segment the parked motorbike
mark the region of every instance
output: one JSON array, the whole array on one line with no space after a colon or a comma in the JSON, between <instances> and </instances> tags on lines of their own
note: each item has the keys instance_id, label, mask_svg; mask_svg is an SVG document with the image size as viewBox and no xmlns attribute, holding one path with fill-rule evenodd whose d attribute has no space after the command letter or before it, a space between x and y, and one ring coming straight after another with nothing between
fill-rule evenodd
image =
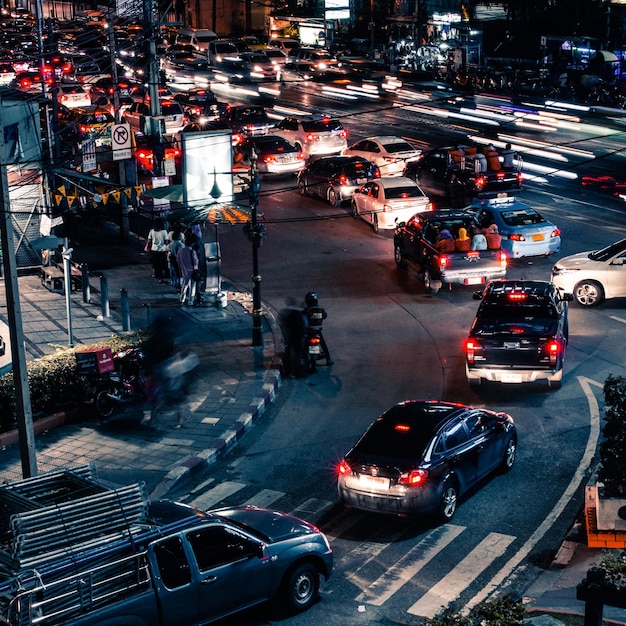
<instances>
[{"instance_id":1,"label":"parked motorbike","mask_svg":"<svg viewBox=\"0 0 626 626\"><path fill-rule=\"evenodd\" d=\"M97 387L94 398L96 410L100 416L107 418L113 415L115 411L123 405L142 402L147 399L144 383L142 364L145 356L140 348L129 348L113 355L114 369Z\"/></svg>"}]
</instances>

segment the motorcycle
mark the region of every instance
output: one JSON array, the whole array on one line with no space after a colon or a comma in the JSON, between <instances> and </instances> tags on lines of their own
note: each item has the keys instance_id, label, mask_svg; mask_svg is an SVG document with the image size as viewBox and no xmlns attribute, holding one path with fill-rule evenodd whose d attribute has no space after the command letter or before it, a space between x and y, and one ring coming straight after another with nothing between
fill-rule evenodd
<instances>
[{"instance_id":1,"label":"motorcycle","mask_svg":"<svg viewBox=\"0 0 626 626\"><path fill-rule=\"evenodd\" d=\"M144 383L142 364L145 356L140 348L129 348L113 355L114 370L97 386L94 398L96 410L100 416L106 418L112 416L116 409L125 404L144 402L147 398Z\"/></svg>"},{"instance_id":2,"label":"motorcycle","mask_svg":"<svg viewBox=\"0 0 626 626\"><path fill-rule=\"evenodd\" d=\"M306 334L304 341L304 346L303 363L305 372L312 373L316 371L317 361L321 360L326 358L322 348L321 337L321 333L318 331L309 330Z\"/></svg>"}]
</instances>

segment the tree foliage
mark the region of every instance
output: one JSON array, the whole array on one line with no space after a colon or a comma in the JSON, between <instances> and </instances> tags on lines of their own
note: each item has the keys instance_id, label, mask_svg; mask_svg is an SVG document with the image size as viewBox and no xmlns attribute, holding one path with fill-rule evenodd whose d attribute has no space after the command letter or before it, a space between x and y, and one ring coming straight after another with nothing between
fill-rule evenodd
<instances>
[{"instance_id":1,"label":"tree foliage","mask_svg":"<svg viewBox=\"0 0 626 626\"><path fill-rule=\"evenodd\" d=\"M598 473L598 481L605 485L605 495L611 497L622 497L626 492L626 380L623 376L615 377L609 374L604 385L605 409L604 423L602 431L603 436L599 448L600 465Z\"/></svg>"}]
</instances>

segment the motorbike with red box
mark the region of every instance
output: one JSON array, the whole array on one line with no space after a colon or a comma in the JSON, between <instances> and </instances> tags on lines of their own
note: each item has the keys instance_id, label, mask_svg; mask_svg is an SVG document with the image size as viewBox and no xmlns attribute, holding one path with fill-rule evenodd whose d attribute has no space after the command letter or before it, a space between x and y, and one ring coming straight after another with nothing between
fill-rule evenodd
<instances>
[{"instance_id":1,"label":"motorbike with red box","mask_svg":"<svg viewBox=\"0 0 626 626\"><path fill-rule=\"evenodd\" d=\"M109 348L95 349L78 352L76 354L78 372L90 378L94 391L94 399L95 407L99 415L106 418L111 417L120 406L127 404L143 403L147 398L144 383L143 368L144 354L140 348L134 347L113 354Z\"/></svg>"}]
</instances>

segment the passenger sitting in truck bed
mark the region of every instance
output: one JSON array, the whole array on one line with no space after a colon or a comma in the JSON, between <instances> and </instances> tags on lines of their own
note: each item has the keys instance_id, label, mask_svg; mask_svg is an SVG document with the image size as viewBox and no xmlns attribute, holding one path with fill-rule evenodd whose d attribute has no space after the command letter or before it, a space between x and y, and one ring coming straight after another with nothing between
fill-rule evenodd
<instances>
[{"instance_id":1,"label":"passenger sitting in truck bed","mask_svg":"<svg viewBox=\"0 0 626 626\"><path fill-rule=\"evenodd\" d=\"M485 236L482 232L478 231L472 236L471 250L487 250L488 246L487 245L487 241Z\"/></svg>"},{"instance_id":2,"label":"passenger sitting in truck bed","mask_svg":"<svg viewBox=\"0 0 626 626\"><path fill-rule=\"evenodd\" d=\"M448 229L443 229L440 234L436 244L437 251L444 253L450 253L455 251L455 245L453 237L451 233Z\"/></svg>"},{"instance_id":3,"label":"passenger sitting in truck bed","mask_svg":"<svg viewBox=\"0 0 626 626\"><path fill-rule=\"evenodd\" d=\"M501 168L501 166L499 154L493 144L489 144L488 146L484 148L484 153L487 160L488 168L491 171L499 171Z\"/></svg>"},{"instance_id":4,"label":"passenger sitting in truck bed","mask_svg":"<svg viewBox=\"0 0 626 626\"><path fill-rule=\"evenodd\" d=\"M512 148L511 143L507 143L504 150L501 151L502 161L502 168L506 170L510 170L514 168L514 162L515 154Z\"/></svg>"},{"instance_id":5,"label":"passenger sitting in truck bed","mask_svg":"<svg viewBox=\"0 0 626 626\"><path fill-rule=\"evenodd\" d=\"M455 241L455 251L460 252L465 252L471 250L471 240L468 235L466 229L462 227L459 229L457 238Z\"/></svg>"},{"instance_id":6,"label":"passenger sitting in truck bed","mask_svg":"<svg viewBox=\"0 0 626 626\"><path fill-rule=\"evenodd\" d=\"M477 153L475 157L475 171L476 173L488 171L488 165L486 156L482 153Z\"/></svg>"},{"instance_id":7,"label":"passenger sitting in truck bed","mask_svg":"<svg viewBox=\"0 0 626 626\"><path fill-rule=\"evenodd\" d=\"M454 149L449 151L449 157L453 166L456 167L460 167L463 159L465 155L464 149L457 145Z\"/></svg>"},{"instance_id":8,"label":"passenger sitting in truck bed","mask_svg":"<svg viewBox=\"0 0 626 626\"><path fill-rule=\"evenodd\" d=\"M501 248L501 242L502 238L498 231L498 226L494 223L489 226L484 232L487 243L487 248L491 250L496 250Z\"/></svg>"}]
</instances>

